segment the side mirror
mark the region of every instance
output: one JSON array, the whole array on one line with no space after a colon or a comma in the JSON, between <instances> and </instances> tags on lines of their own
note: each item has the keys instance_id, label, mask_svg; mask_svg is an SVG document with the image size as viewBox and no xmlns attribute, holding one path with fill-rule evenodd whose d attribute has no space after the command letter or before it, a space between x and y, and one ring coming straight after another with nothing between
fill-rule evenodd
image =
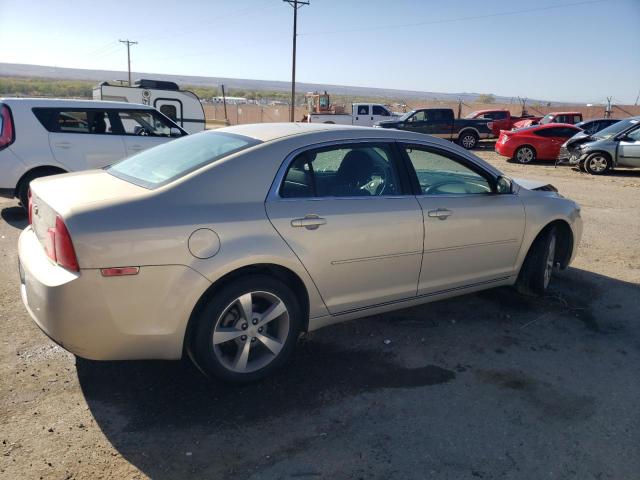
<instances>
[{"instance_id":1,"label":"side mirror","mask_svg":"<svg viewBox=\"0 0 640 480\"><path fill-rule=\"evenodd\" d=\"M178 137L182 136L182 132L178 128L174 127L171 127L170 130L170 136L173 137Z\"/></svg>"},{"instance_id":2,"label":"side mirror","mask_svg":"<svg viewBox=\"0 0 640 480\"><path fill-rule=\"evenodd\" d=\"M496 186L496 190L498 194L508 194L513 193L513 184L512 180L505 176L501 176L497 178Z\"/></svg>"}]
</instances>

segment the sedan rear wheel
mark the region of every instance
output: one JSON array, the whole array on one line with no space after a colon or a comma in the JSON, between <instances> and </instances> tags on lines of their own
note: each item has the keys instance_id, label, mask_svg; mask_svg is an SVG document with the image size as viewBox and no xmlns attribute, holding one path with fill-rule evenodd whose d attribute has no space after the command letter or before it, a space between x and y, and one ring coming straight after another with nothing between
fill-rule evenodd
<instances>
[{"instance_id":1,"label":"sedan rear wheel","mask_svg":"<svg viewBox=\"0 0 640 480\"><path fill-rule=\"evenodd\" d=\"M606 173L611 167L611 162L608 156L604 154L600 153L594 153L589 155L585 161L584 167L587 172L594 175L600 175Z\"/></svg>"},{"instance_id":2,"label":"sedan rear wheel","mask_svg":"<svg viewBox=\"0 0 640 480\"><path fill-rule=\"evenodd\" d=\"M270 374L284 363L294 349L301 323L299 305L295 296L287 286L275 278L261 275L242 278L216 292L202 310L199 316L194 338L195 362L206 373L232 383L243 383L262 379Z\"/></svg>"},{"instance_id":3,"label":"sedan rear wheel","mask_svg":"<svg viewBox=\"0 0 640 480\"><path fill-rule=\"evenodd\" d=\"M536 159L536 152L534 148L529 146L520 146L516 151L514 157L519 163L524 164L528 164Z\"/></svg>"}]
</instances>

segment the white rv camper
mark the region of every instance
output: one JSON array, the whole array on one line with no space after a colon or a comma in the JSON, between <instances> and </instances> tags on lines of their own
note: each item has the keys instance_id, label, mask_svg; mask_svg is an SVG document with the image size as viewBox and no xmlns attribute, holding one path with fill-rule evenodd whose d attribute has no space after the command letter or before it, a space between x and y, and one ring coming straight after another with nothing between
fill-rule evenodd
<instances>
[{"instance_id":1,"label":"white rv camper","mask_svg":"<svg viewBox=\"0 0 640 480\"><path fill-rule=\"evenodd\" d=\"M134 86L128 86L120 84L111 84L107 82L103 82L95 87L93 91L93 100L99 100L120 101L148 105L155 108L179 125L189 133L196 133L205 129L205 117L204 110L198 96L192 92L180 89L175 82L141 79L134 82Z\"/></svg>"}]
</instances>

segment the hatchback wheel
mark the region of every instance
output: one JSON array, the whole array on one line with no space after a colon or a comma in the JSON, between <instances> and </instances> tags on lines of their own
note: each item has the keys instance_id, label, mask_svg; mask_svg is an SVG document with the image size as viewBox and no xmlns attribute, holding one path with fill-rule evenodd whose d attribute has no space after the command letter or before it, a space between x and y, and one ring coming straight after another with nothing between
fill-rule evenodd
<instances>
[{"instance_id":1,"label":"hatchback wheel","mask_svg":"<svg viewBox=\"0 0 640 480\"><path fill-rule=\"evenodd\" d=\"M478 144L478 139L477 135L473 132L464 132L459 139L459 144L464 148L468 150L472 149Z\"/></svg>"},{"instance_id":2,"label":"hatchback wheel","mask_svg":"<svg viewBox=\"0 0 640 480\"><path fill-rule=\"evenodd\" d=\"M520 146L516 151L514 157L519 163L524 164L528 164L536 159L536 152L534 148L529 146Z\"/></svg>"},{"instance_id":3,"label":"hatchback wheel","mask_svg":"<svg viewBox=\"0 0 640 480\"><path fill-rule=\"evenodd\" d=\"M195 363L206 373L232 383L244 383L259 380L269 375L285 362L294 349L301 326L301 311L294 293L281 281L265 275L256 275L249 277L243 277L217 291L200 311L196 320L195 335L192 345Z\"/></svg>"},{"instance_id":4,"label":"hatchback wheel","mask_svg":"<svg viewBox=\"0 0 640 480\"><path fill-rule=\"evenodd\" d=\"M585 170L589 173L594 175L598 175L606 173L611 167L611 162L608 156L604 154L600 153L594 153L589 155L585 161L584 166Z\"/></svg>"},{"instance_id":5,"label":"hatchback wheel","mask_svg":"<svg viewBox=\"0 0 640 480\"><path fill-rule=\"evenodd\" d=\"M556 250L556 228L552 227L540 234L533 243L521 268L516 284L516 286L519 292L527 295L540 296L544 294L549 285L555 264Z\"/></svg>"}]
</instances>

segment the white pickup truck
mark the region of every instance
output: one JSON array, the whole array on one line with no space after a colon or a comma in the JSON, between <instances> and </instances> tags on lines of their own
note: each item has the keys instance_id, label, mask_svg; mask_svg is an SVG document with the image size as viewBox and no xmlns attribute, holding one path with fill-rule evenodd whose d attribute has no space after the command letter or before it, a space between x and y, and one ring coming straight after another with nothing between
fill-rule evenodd
<instances>
[{"instance_id":1,"label":"white pickup truck","mask_svg":"<svg viewBox=\"0 0 640 480\"><path fill-rule=\"evenodd\" d=\"M303 121L309 123L341 124L346 125L373 126L377 122L388 120L393 120L399 117L400 115L393 113L385 106L380 104L360 103L354 103L352 106L352 114L344 113L333 113L329 112L313 113L304 117Z\"/></svg>"}]
</instances>

